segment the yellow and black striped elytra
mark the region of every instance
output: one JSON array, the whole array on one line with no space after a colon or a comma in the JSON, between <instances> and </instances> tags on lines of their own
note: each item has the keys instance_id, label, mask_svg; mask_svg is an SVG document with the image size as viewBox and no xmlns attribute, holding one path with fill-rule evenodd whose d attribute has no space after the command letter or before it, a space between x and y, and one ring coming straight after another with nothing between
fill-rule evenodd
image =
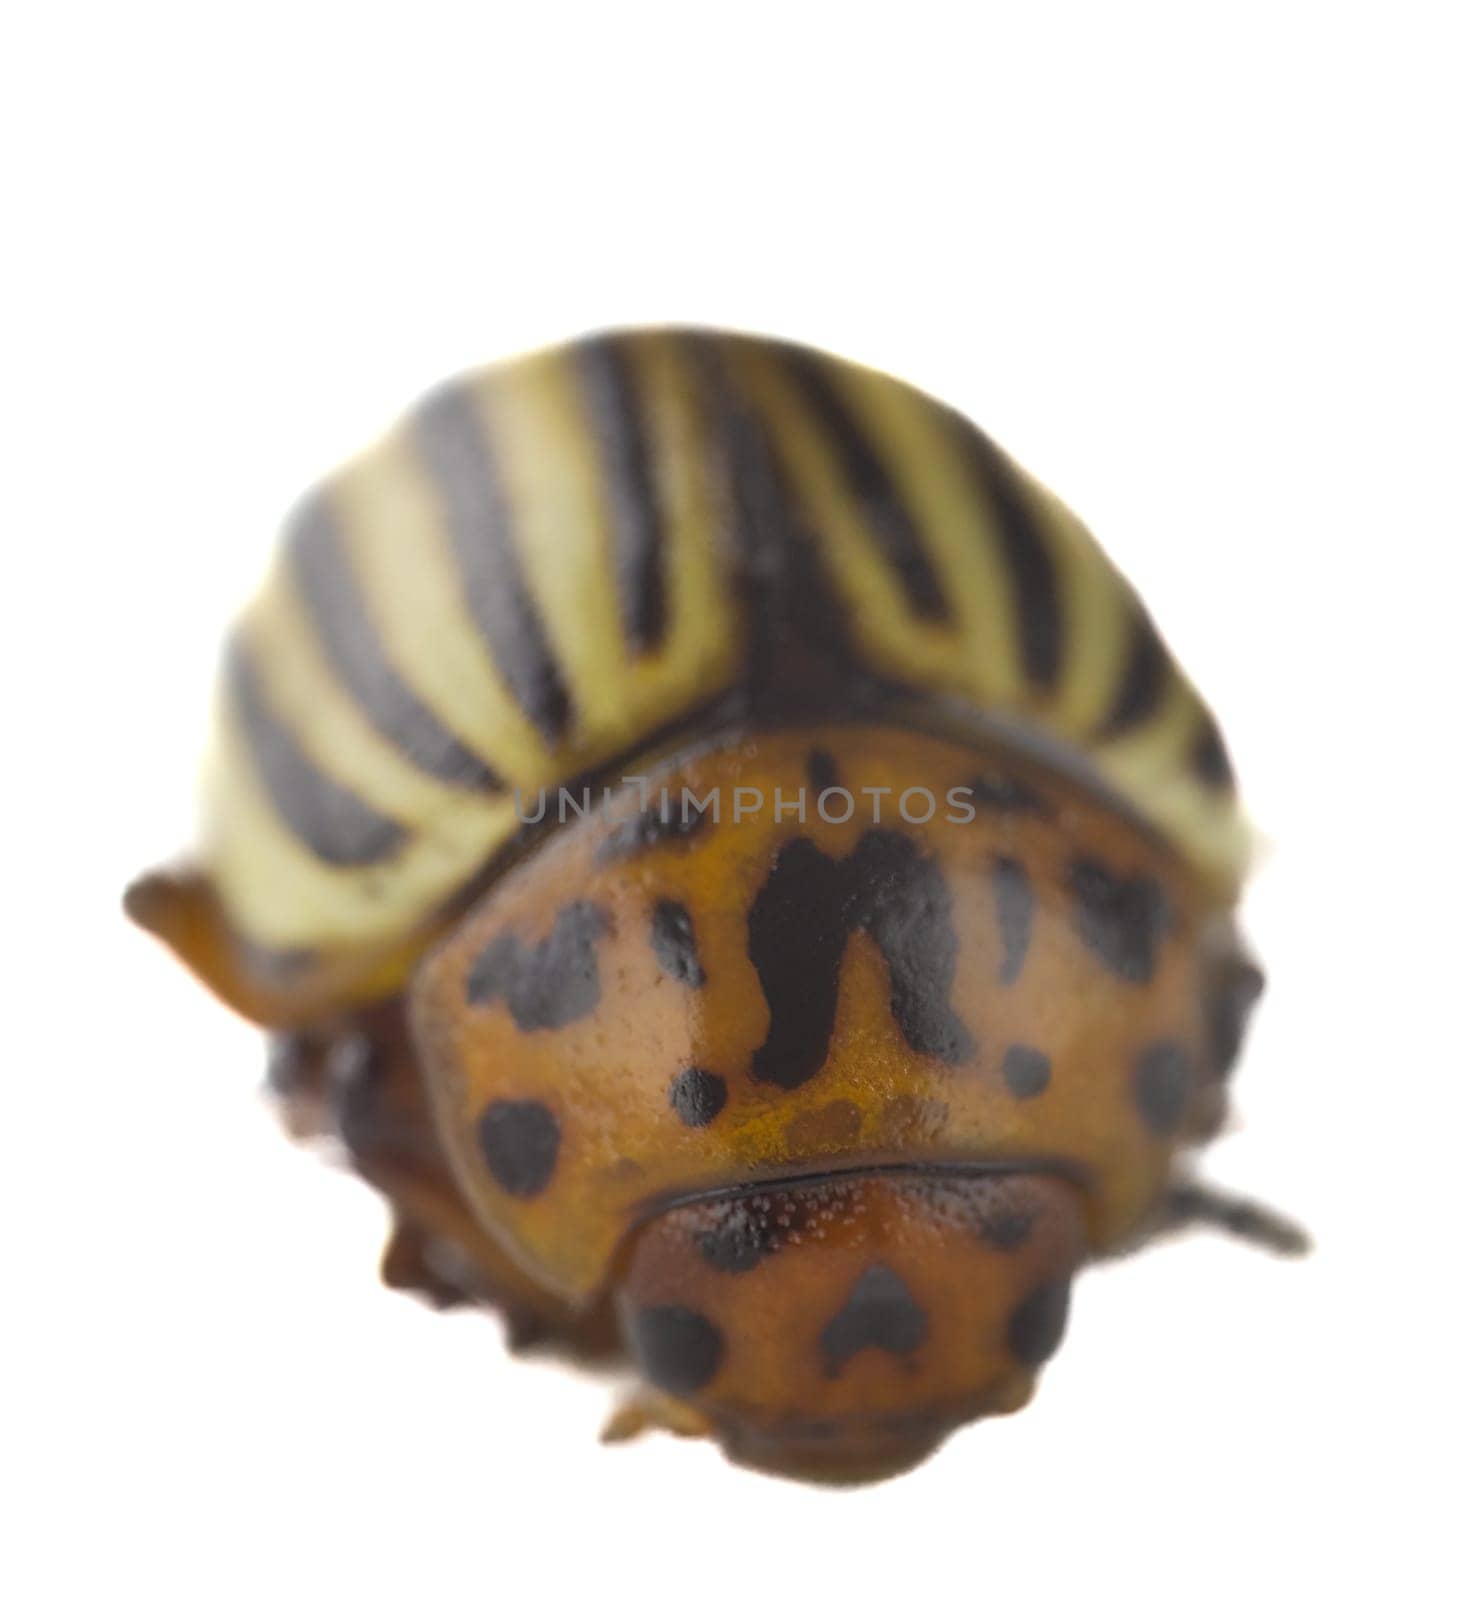
<instances>
[{"instance_id":1,"label":"yellow and black striped elytra","mask_svg":"<svg viewBox=\"0 0 1482 1600\"><path fill-rule=\"evenodd\" d=\"M1022 1405L1063 1326L1072 1271L1171 1218L1232 1214L1181 1185L1181 1152L1220 1126L1229 1070L1261 982L1231 922L1248 843L1221 734L1137 597L1074 515L962 415L896 380L800 346L722 333L656 329L599 335L451 381L305 498L225 654L199 850L191 867L140 880L128 905L230 1003L276 1031L274 1082L302 1126L326 1124L397 1210L387 1281L502 1304L516 1325L598 1349L624 1337L649 1389L620 1419L713 1433L739 1458L781 1470L849 1477L903 1466L968 1417Z\"/></svg>"},{"instance_id":2,"label":"yellow and black striped elytra","mask_svg":"<svg viewBox=\"0 0 1482 1600\"><path fill-rule=\"evenodd\" d=\"M604 769L683 727L844 714L996 722L1050 742L1163 831L1227 889L1239 878L1246 848L1219 735L1136 598L1072 516L959 415L896 382L800 348L713 334L645 333L593 339L444 386L399 430L316 492L295 517L281 562L236 634L224 697L208 849L231 923L262 948L357 951L404 937L455 895L518 829L515 794Z\"/></svg>"},{"instance_id":3,"label":"yellow and black striped elytra","mask_svg":"<svg viewBox=\"0 0 1482 1600\"><path fill-rule=\"evenodd\" d=\"M325 495L310 500L295 519L287 539L292 576L329 665L379 733L421 771L448 784L482 790L500 787L487 763L467 747L399 676L376 630L349 561L345 532Z\"/></svg>"},{"instance_id":4,"label":"yellow and black striped elytra","mask_svg":"<svg viewBox=\"0 0 1482 1600\"><path fill-rule=\"evenodd\" d=\"M548 745L558 745L567 732L571 714L571 700L542 617L525 582L521 560L513 541L512 512L477 402L463 387L448 387L425 403L413 417L414 446L440 505L458 572L460 590L491 663L529 724Z\"/></svg>"}]
</instances>

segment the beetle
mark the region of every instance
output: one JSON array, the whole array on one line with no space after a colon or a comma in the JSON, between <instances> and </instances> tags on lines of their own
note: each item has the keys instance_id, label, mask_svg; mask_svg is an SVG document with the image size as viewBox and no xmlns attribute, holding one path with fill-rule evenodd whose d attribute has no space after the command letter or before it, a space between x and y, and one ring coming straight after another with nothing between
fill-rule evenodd
<instances>
[{"instance_id":1,"label":"beetle","mask_svg":"<svg viewBox=\"0 0 1482 1600\"><path fill-rule=\"evenodd\" d=\"M737 1461L792 1475L851 1482L912 1466L963 1421L1023 1406L1060 1341L1078 1268L1197 1217L1293 1251L1302 1236L1273 1213L1199 1188L1186 1159L1224 1120L1228 1077L1262 981L1233 921L1249 843L1221 733L1132 589L1074 515L958 412L887 376L798 345L720 332L661 329L595 335L451 381L298 505L267 580L227 642L197 854L134 883L126 907L229 1005L271 1032L269 1081L295 1130L325 1130L395 1213L382 1276L445 1305L471 1300L502 1307L516 1340L556 1339L577 1353L625 1348L643 1381L609 1431L622 1438L651 1423L716 1438Z\"/></svg>"}]
</instances>

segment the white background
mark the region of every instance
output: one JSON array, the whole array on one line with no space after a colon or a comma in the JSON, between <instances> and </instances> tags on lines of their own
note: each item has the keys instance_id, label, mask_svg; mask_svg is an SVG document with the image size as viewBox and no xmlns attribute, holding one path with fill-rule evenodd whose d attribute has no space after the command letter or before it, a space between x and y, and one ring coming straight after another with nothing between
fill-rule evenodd
<instances>
[{"instance_id":1,"label":"white background","mask_svg":"<svg viewBox=\"0 0 1482 1600\"><path fill-rule=\"evenodd\" d=\"M133 2L17 9L3 50L4 270L5 1037L4 1589L14 1595L724 1595L1476 1593L1478 975L1476 765L1479 320L1477 45L1465 5L589 6L162 5ZM1029 1411L961 1434L916 1474L863 1492L824 1492L740 1472L703 1443L598 1447L608 1385L504 1353L497 1324L468 1312L440 1318L377 1287L381 1203L282 1140L256 1095L261 1045L118 916L125 878L185 843L215 644L298 491L449 370L608 323L680 318L790 334L886 367L964 406L1083 513L1134 579L1222 717L1268 848L1247 921L1272 983L1238 1081L1239 1120L1207 1167L1307 1220L1320 1249L1294 1266L1210 1237L1169 1244L1083 1280L1067 1344Z\"/></svg>"}]
</instances>

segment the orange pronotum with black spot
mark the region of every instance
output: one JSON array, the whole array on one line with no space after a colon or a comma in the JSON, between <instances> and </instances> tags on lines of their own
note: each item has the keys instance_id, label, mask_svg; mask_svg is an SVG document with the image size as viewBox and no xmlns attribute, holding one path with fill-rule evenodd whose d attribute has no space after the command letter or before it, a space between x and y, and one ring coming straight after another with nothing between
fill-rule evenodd
<instances>
[{"instance_id":1,"label":"orange pronotum with black spot","mask_svg":"<svg viewBox=\"0 0 1482 1600\"><path fill-rule=\"evenodd\" d=\"M793 348L717 335L640 333L589 341L447 389L309 503L231 652L202 856L194 868L141 880L128 905L230 1003L276 1030L272 1078L295 1129L328 1128L397 1212L383 1272L397 1286L502 1305L516 1333L598 1351L623 1340L647 1382L613 1431L652 1421L717 1436L737 1458L775 1470L845 1479L899 1470L969 1418L1022 1405L1061 1336L1076 1269L1169 1221L1210 1214L1291 1245L1280 1224L1187 1185L1178 1154L1221 1125L1227 1075L1259 983L1230 920L1241 856L1228 767L1214 726L1128 589L1070 514L955 414L890 380Z\"/></svg>"}]
</instances>

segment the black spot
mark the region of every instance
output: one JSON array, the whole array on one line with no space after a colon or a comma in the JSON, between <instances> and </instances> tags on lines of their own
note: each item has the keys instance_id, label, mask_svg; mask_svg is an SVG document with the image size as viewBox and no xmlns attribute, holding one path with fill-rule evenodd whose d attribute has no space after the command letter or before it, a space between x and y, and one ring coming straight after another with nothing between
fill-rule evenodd
<instances>
[{"instance_id":1,"label":"black spot","mask_svg":"<svg viewBox=\"0 0 1482 1600\"><path fill-rule=\"evenodd\" d=\"M902 1357L911 1355L922 1345L927 1333L927 1315L898 1274L881 1263L867 1268L856 1283L844 1308L828 1323L821 1336L820 1345L826 1376L837 1377L854 1354L868 1348L877 1348Z\"/></svg>"},{"instance_id":2,"label":"black spot","mask_svg":"<svg viewBox=\"0 0 1482 1600\"><path fill-rule=\"evenodd\" d=\"M1069 881L1075 904L1075 926L1084 944L1110 973L1127 982L1149 983L1155 969L1158 944L1169 926L1169 912L1162 888L1154 878L1140 873L1120 877L1102 862L1090 857L1081 857L1072 862Z\"/></svg>"},{"instance_id":3,"label":"black spot","mask_svg":"<svg viewBox=\"0 0 1482 1600\"><path fill-rule=\"evenodd\" d=\"M796 1229L804 1223L804 1213L786 1203L779 1195L738 1196L723 1203L723 1212L713 1224L696 1234L696 1245L706 1262L717 1270L737 1274L753 1270L767 1255L776 1253Z\"/></svg>"},{"instance_id":4,"label":"black spot","mask_svg":"<svg viewBox=\"0 0 1482 1600\"><path fill-rule=\"evenodd\" d=\"M1171 1041L1159 1041L1145 1048L1137 1059L1134 1078L1134 1098L1137 1109L1146 1127L1156 1136L1172 1135L1181 1123L1192 1087L1193 1066L1188 1054L1180 1045Z\"/></svg>"},{"instance_id":5,"label":"black spot","mask_svg":"<svg viewBox=\"0 0 1482 1600\"><path fill-rule=\"evenodd\" d=\"M683 794L671 795L666 791L662 797L648 796L649 803L633 816L616 826L597 848L594 859L598 865L609 865L630 859L658 845L691 836L705 824L708 814L703 808L685 803Z\"/></svg>"},{"instance_id":6,"label":"black spot","mask_svg":"<svg viewBox=\"0 0 1482 1600\"><path fill-rule=\"evenodd\" d=\"M1049 1057L1035 1048L1015 1043L1006 1050L1002 1064L1002 1071L1007 1087L1014 1098L1022 1100L1034 1098L1047 1090L1051 1076L1051 1063Z\"/></svg>"},{"instance_id":7,"label":"black spot","mask_svg":"<svg viewBox=\"0 0 1482 1600\"><path fill-rule=\"evenodd\" d=\"M1031 1237L1038 1214L1037 1208L1025 1202L1009 1199L997 1193L979 1223L979 1237L993 1249L1010 1252L1020 1249Z\"/></svg>"},{"instance_id":8,"label":"black spot","mask_svg":"<svg viewBox=\"0 0 1482 1600\"><path fill-rule=\"evenodd\" d=\"M846 865L855 923L874 939L889 966L892 1013L911 1049L957 1065L972 1056L972 1038L950 1005L958 943L952 924L951 892L938 866L920 853L904 834L874 829L863 836Z\"/></svg>"},{"instance_id":9,"label":"black spot","mask_svg":"<svg viewBox=\"0 0 1482 1600\"><path fill-rule=\"evenodd\" d=\"M718 1074L693 1065L679 1074L673 1081L670 1088L670 1102L681 1122L692 1128L703 1127L711 1123L724 1107L729 1096L726 1080Z\"/></svg>"},{"instance_id":10,"label":"black spot","mask_svg":"<svg viewBox=\"0 0 1482 1600\"><path fill-rule=\"evenodd\" d=\"M816 1075L826 1059L835 1016L840 968L849 925L844 897L839 891L839 866L805 838L785 844L749 913L748 953L757 972L770 1012L768 1035L753 1057L753 1073L760 1079L792 1089Z\"/></svg>"},{"instance_id":11,"label":"black spot","mask_svg":"<svg viewBox=\"0 0 1482 1600\"><path fill-rule=\"evenodd\" d=\"M709 1383L719 1368L725 1353L725 1339L720 1329L701 1313L680 1305L659 1305L635 1309L627 1319L628 1339L636 1361L645 1376L661 1389L680 1395L687 1395Z\"/></svg>"},{"instance_id":12,"label":"black spot","mask_svg":"<svg viewBox=\"0 0 1482 1600\"><path fill-rule=\"evenodd\" d=\"M1241 1048L1250 1014L1264 989L1265 979L1260 969L1248 961L1237 958L1222 964L1211 976L1206 996L1206 1026L1211 1064L1217 1075L1227 1076L1233 1068Z\"/></svg>"},{"instance_id":13,"label":"black spot","mask_svg":"<svg viewBox=\"0 0 1482 1600\"><path fill-rule=\"evenodd\" d=\"M889 967L892 1013L910 1048L954 1065L969 1058L973 1042L949 1003L958 941L952 927L950 892L939 869L904 834L872 829L845 862L835 862L808 839L793 839L779 851L770 876L750 910L748 948L771 1013L768 1035L753 1059L753 1071L759 1079L792 1089L814 1076L825 1062L835 1018L841 962L849 933L861 928L874 939Z\"/></svg>"},{"instance_id":14,"label":"black spot","mask_svg":"<svg viewBox=\"0 0 1482 1600\"><path fill-rule=\"evenodd\" d=\"M835 758L827 751L821 748L813 748L807 757L806 772L808 786L815 796L826 789L843 787L840 771Z\"/></svg>"},{"instance_id":15,"label":"black spot","mask_svg":"<svg viewBox=\"0 0 1482 1600\"><path fill-rule=\"evenodd\" d=\"M1067 1279L1057 1279L1043 1285L1030 1293L1012 1313L1008 1326L1008 1344L1016 1360L1026 1367L1039 1367L1053 1355L1061 1343L1067 1322L1070 1297L1070 1285Z\"/></svg>"},{"instance_id":16,"label":"black spot","mask_svg":"<svg viewBox=\"0 0 1482 1600\"><path fill-rule=\"evenodd\" d=\"M990 873L997 921L1002 949L998 975L1001 985L1011 985L1021 973L1030 945L1035 903L1034 890L1028 873L1022 863L1012 857L1000 856L994 862Z\"/></svg>"},{"instance_id":17,"label":"black spot","mask_svg":"<svg viewBox=\"0 0 1482 1600\"><path fill-rule=\"evenodd\" d=\"M506 933L494 938L471 964L466 983L467 1000L473 1005L488 1005L502 999L508 1004L512 1017L522 1031L560 1028L593 1012L601 996L595 941L611 931L608 913L589 901L576 901L560 910L549 936L529 947L517 935Z\"/></svg>"},{"instance_id":18,"label":"black spot","mask_svg":"<svg viewBox=\"0 0 1482 1600\"><path fill-rule=\"evenodd\" d=\"M478 1142L487 1167L497 1183L511 1195L529 1199L544 1190L554 1170L560 1146L560 1130L556 1118L546 1105L536 1100L494 1100L482 1112L477 1127Z\"/></svg>"},{"instance_id":19,"label":"black spot","mask_svg":"<svg viewBox=\"0 0 1482 1600\"><path fill-rule=\"evenodd\" d=\"M987 811L998 813L1025 812L1040 815L1050 815L1051 807L1039 792L1018 778L1002 773L976 775L967 786L975 806Z\"/></svg>"},{"instance_id":20,"label":"black spot","mask_svg":"<svg viewBox=\"0 0 1482 1600\"><path fill-rule=\"evenodd\" d=\"M663 970L687 987L700 988L706 981L706 974L699 960L693 923L687 908L679 901L665 898L656 904L652 918L650 938L652 946Z\"/></svg>"}]
</instances>

